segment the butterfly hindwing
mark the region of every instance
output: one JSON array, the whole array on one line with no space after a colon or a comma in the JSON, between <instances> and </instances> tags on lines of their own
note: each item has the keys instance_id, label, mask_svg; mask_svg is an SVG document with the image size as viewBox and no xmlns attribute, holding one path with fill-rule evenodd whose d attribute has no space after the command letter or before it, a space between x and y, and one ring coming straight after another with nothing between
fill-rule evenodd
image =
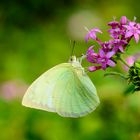
<instances>
[{"instance_id":1,"label":"butterfly hindwing","mask_svg":"<svg viewBox=\"0 0 140 140\"><path fill-rule=\"evenodd\" d=\"M62 116L69 117L78 117L83 116L89 113L95 109L98 105L99 103L99 99L96 93L96 90L94 86L91 81L81 68L74 68L72 67L68 69L64 79L63 78L56 84L59 85L55 90L57 91L55 95L54 93L54 98L58 101L55 101L57 107L56 112ZM61 95L57 94L57 92L60 93L61 91ZM82 81L85 80L84 82ZM90 88L88 87L91 86Z\"/></svg>"},{"instance_id":2,"label":"butterfly hindwing","mask_svg":"<svg viewBox=\"0 0 140 140\"><path fill-rule=\"evenodd\" d=\"M43 74L30 86L25 95L22 104L28 107L40 109L53 112L57 112L60 115L66 117L78 117L83 116L89 113L95 109L98 105L99 103L99 99L97 95L96 90L94 86L82 67L73 66L71 63L63 63L54 67Z\"/></svg>"}]
</instances>

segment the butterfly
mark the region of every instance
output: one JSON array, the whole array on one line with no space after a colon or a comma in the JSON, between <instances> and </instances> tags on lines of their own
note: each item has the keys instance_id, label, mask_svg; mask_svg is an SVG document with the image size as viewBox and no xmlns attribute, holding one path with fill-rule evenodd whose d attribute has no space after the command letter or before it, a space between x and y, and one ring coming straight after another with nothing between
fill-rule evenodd
<instances>
[{"instance_id":1,"label":"butterfly","mask_svg":"<svg viewBox=\"0 0 140 140\"><path fill-rule=\"evenodd\" d=\"M68 63L62 63L55 66L44 73L32 83L30 87L27 90L24 96L22 101L22 105L32 108L44 110L46 111L58 113L60 116L76 118L84 116L95 110L98 105L99 105L100 101L95 87L82 66L79 60L74 56L73 55Z\"/></svg>"}]
</instances>

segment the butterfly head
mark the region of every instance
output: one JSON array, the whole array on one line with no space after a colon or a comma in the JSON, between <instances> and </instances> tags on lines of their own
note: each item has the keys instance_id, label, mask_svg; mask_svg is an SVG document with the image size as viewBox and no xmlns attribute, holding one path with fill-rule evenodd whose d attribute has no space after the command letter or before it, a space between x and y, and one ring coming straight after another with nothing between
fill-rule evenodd
<instances>
[{"instance_id":1,"label":"butterfly head","mask_svg":"<svg viewBox=\"0 0 140 140\"><path fill-rule=\"evenodd\" d=\"M78 67L82 67L80 62L79 59L76 58L76 56L71 56L69 60L69 64L70 62L73 66Z\"/></svg>"},{"instance_id":2,"label":"butterfly head","mask_svg":"<svg viewBox=\"0 0 140 140\"><path fill-rule=\"evenodd\" d=\"M77 60L76 56L71 56L69 60L69 63L73 63L78 61Z\"/></svg>"}]
</instances>

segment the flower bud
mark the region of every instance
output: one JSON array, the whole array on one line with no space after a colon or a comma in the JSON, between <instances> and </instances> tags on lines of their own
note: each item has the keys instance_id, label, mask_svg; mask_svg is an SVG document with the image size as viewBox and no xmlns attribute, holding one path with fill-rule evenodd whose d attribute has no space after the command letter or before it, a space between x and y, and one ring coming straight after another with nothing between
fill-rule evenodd
<instances>
[{"instance_id":1,"label":"flower bud","mask_svg":"<svg viewBox=\"0 0 140 140\"><path fill-rule=\"evenodd\" d=\"M124 25L126 24L128 20L127 20L126 16L122 16L120 20L120 22L123 26Z\"/></svg>"}]
</instances>

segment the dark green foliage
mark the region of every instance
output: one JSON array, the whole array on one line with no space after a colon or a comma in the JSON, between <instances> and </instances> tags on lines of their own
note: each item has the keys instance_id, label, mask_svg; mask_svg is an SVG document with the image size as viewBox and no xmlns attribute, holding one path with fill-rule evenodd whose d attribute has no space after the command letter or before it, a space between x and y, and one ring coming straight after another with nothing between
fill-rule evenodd
<instances>
[{"instance_id":1,"label":"dark green foliage","mask_svg":"<svg viewBox=\"0 0 140 140\"><path fill-rule=\"evenodd\" d=\"M74 4L74 1L72 0L62 0L56 1L58 0L20 0L22 1L16 0L5 0L7 1L2 0L1 2L0 0L0 15L2 19L2 21L5 26L9 25L13 26L17 26L21 28L28 28L34 26L35 26L41 22L47 21L55 17L55 16L58 12L58 11L62 10L62 11L66 9L64 8L68 8Z\"/></svg>"},{"instance_id":2,"label":"dark green foliage","mask_svg":"<svg viewBox=\"0 0 140 140\"><path fill-rule=\"evenodd\" d=\"M134 91L140 91L140 62L135 62L133 66L131 68L130 66L128 78L128 82L133 84L135 88L134 87Z\"/></svg>"},{"instance_id":3,"label":"dark green foliage","mask_svg":"<svg viewBox=\"0 0 140 140\"><path fill-rule=\"evenodd\" d=\"M135 86L132 84L130 85L125 89L124 94L124 95L128 95L132 93L134 93L135 89Z\"/></svg>"}]
</instances>

